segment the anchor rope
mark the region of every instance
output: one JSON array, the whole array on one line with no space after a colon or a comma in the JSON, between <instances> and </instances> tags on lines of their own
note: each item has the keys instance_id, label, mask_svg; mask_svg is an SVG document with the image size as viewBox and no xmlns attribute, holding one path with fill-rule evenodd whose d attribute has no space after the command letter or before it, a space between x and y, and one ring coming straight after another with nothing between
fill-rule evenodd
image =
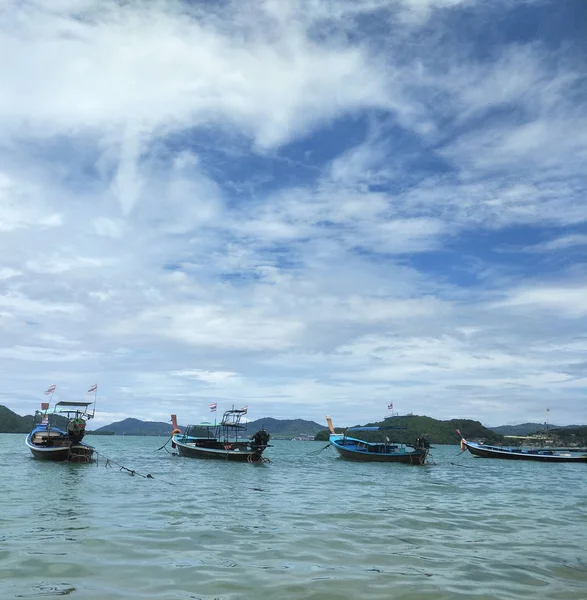
<instances>
[{"instance_id":1,"label":"anchor rope","mask_svg":"<svg viewBox=\"0 0 587 600\"><path fill-rule=\"evenodd\" d=\"M105 460L105 468L112 468L112 465L116 465L120 471L128 472L132 476L137 475L146 479L155 479L150 473L146 475L135 470L129 468L125 466L97 451L94 452L94 453ZM96 464L98 464L98 460L96 460Z\"/></svg>"},{"instance_id":2,"label":"anchor rope","mask_svg":"<svg viewBox=\"0 0 587 600\"><path fill-rule=\"evenodd\" d=\"M168 443L172 440L173 436L172 434L165 443L160 447L155 450L155 451L159 451L160 450L165 449L169 452L166 447Z\"/></svg>"},{"instance_id":3,"label":"anchor rope","mask_svg":"<svg viewBox=\"0 0 587 600\"><path fill-rule=\"evenodd\" d=\"M329 443L327 445L320 449L316 450L314 450L308 453L308 456L315 455L313 454L318 454L324 450L328 448L333 444Z\"/></svg>"}]
</instances>

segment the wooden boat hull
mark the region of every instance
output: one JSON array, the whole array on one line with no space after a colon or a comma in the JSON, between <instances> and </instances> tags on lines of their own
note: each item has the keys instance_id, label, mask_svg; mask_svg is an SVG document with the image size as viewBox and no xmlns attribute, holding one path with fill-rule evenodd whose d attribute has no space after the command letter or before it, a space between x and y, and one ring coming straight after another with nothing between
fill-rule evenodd
<instances>
[{"instance_id":1,"label":"wooden boat hull","mask_svg":"<svg viewBox=\"0 0 587 600\"><path fill-rule=\"evenodd\" d=\"M86 463L93 461L94 448L84 443L67 443L67 440L59 440L64 445L46 447L35 444L31 441L32 433L27 436L25 442L35 459L48 461L59 462Z\"/></svg>"},{"instance_id":2,"label":"wooden boat hull","mask_svg":"<svg viewBox=\"0 0 587 600\"><path fill-rule=\"evenodd\" d=\"M587 454L578 454L574 456L571 452L557 453L554 451L542 450L528 451L530 450L516 451L512 449L500 448L492 446L485 446L476 443L463 440L464 444L471 454L477 457L510 460L528 460L541 462L560 463L587 463Z\"/></svg>"},{"instance_id":3,"label":"wooden boat hull","mask_svg":"<svg viewBox=\"0 0 587 600\"><path fill-rule=\"evenodd\" d=\"M418 465L424 465L428 454L428 450L421 450L390 452L378 452L356 449L354 443L351 447L346 447L335 438L330 438L331 443L338 452L341 457L345 459L363 462L375 462L396 463Z\"/></svg>"},{"instance_id":4,"label":"wooden boat hull","mask_svg":"<svg viewBox=\"0 0 587 600\"><path fill-rule=\"evenodd\" d=\"M180 441L182 436L173 436L172 440L176 447L180 456L192 458L207 459L226 460L234 462L247 462L251 463L261 461L264 448L251 450L244 447L227 449L223 447L207 447L199 446L195 443L185 442Z\"/></svg>"}]
</instances>

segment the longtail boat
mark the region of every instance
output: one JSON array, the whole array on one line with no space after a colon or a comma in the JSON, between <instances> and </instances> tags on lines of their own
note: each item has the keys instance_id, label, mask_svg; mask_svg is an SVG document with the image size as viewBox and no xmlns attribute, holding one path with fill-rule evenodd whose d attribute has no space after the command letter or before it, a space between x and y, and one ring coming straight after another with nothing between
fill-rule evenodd
<instances>
[{"instance_id":1,"label":"longtail boat","mask_svg":"<svg viewBox=\"0 0 587 600\"><path fill-rule=\"evenodd\" d=\"M458 429L456 430L461 439L461 448L463 451L467 450L476 457L512 460L527 460L556 463L587 463L587 453L585 449L561 448L553 448L545 447L541 448L507 447L489 445L479 442L470 441L465 438Z\"/></svg>"},{"instance_id":2,"label":"longtail boat","mask_svg":"<svg viewBox=\"0 0 587 600\"><path fill-rule=\"evenodd\" d=\"M172 436L172 447L177 449L180 456L193 458L216 459L240 462L267 462L262 453L269 447L270 434L262 428L249 438L245 438L240 435L247 429L246 423L241 422L242 417L247 413L247 409L233 409L224 412L222 419L219 424L203 423L196 425L188 425L183 432L178 428L176 415L171 415L173 427Z\"/></svg>"},{"instance_id":3,"label":"longtail boat","mask_svg":"<svg viewBox=\"0 0 587 600\"><path fill-rule=\"evenodd\" d=\"M325 417L330 431L329 440L332 445L344 459L367 462L385 462L404 463L418 465L423 465L428 457L430 446L427 440L422 436L412 445L400 443L382 442L371 442L348 436L347 432L364 431L377 431L385 429L400 429L396 427L380 427L376 426L356 427L347 428L341 433L336 433L330 416Z\"/></svg>"},{"instance_id":4,"label":"longtail boat","mask_svg":"<svg viewBox=\"0 0 587 600\"><path fill-rule=\"evenodd\" d=\"M95 404L94 402L74 402L62 401L55 404L53 411L49 411L50 403L41 403L41 410L36 412L33 428L26 438L25 443L36 459L65 462L77 462L86 463L92 461L94 448L82 441L85 435L86 421L94 416L89 407ZM60 427L56 422L66 423Z\"/></svg>"}]
</instances>

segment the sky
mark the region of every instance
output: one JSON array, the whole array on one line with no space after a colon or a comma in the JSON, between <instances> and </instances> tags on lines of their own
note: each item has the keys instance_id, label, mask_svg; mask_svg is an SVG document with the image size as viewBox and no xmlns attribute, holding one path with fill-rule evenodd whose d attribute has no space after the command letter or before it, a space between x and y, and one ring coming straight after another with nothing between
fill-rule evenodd
<instances>
[{"instance_id":1,"label":"sky","mask_svg":"<svg viewBox=\"0 0 587 600\"><path fill-rule=\"evenodd\" d=\"M209 402L221 410L248 405L249 417L302 418L324 423L326 413L339 425L373 422L393 413L476 419L487 425L545 421L557 424L587 424L587 4L582 0L242 0L198 1L2 0L0 10L0 403L20 414L33 414L51 384L57 385L52 401L92 399L85 391L98 383L95 427L130 417L165 421L175 412L183 424L209 418Z\"/></svg>"}]
</instances>

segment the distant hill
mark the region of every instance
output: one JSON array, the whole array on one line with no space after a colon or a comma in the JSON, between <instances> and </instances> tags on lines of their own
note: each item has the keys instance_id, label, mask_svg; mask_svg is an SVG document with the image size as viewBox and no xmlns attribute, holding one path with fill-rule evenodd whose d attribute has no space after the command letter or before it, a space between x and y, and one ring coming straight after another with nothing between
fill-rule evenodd
<instances>
[{"instance_id":1,"label":"distant hill","mask_svg":"<svg viewBox=\"0 0 587 600\"><path fill-rule=\"evenodd\" d=\"M572 445L584 447L587 447L587 426L571 426L559 428L549 428L548 432L550 436L554 437L557 445Z\"/></svg>"},{"instance_id":2,"label":"distant hill","mask_svg":"<svg viewBox=\"0 0 587 600\"><path fill-rule=\"evenodd\" d=\"M110 424L99 428L95 430L96 434L133 435L144 436L169 436L173 428L170 422L143 421L133 418L128 418L121 421Z\"/></svg>"},{"instance_id":3,"label":"distant hill","mask_svg":"<svg viewBox=\"0 0 587 600\"><path fill-rule=\"evenodd\" d=\"M298 419L276 419L268 417L251 421L247 425L247 429L251 434L262 427L271 434L274 439L291 439L295 437L304 435L315 436L318 432L326 430L325 426L319 424L313 421Z\"/></svg>"},{"instance_id":4,"label":"distant hill","mask_svg":"<svg viewBox=\"0 0 587 600\"><path fill-rule=\"evenodd\" d=\"M507 425L495 427L488 427L493 431L505 436L524 436L536 433L543 433L545 430L545 423L523 423L525 424L513 425ZM552 424L548 424L548 430L550 431L555 429L560 430L574 428L581 428L581 425L574 425L560 426Z\"/></svg>"},{"instance_id":5,"label":"distant hill","mask_svg":"<svg viewBox=\"0 0 587 600\"><path fill-rule=\"evenodd\" d=\"M508 436L514 436L519 435L524 436L544 430L544 423L522 423L524 424L512 425L506 425L494 427L490 427L491 430L501 435Z\"/></svg>"},{"instance_id":6,"label":"distant hill","mask_svg":"<svg viewBox=\"0 0 587 600\"><path fill-rule=\"evenodd\" d=\"M263 427L269 432L274 439L284 438L289 439L304 434L313 436L324 427L314 422L300 419L288 420L280 420L267 417L262 419L258 419L247 423L247 432L251 434ZM129 418L122 421L107 425L95 430L97 434L113 433L117 435L134 435L147 436L152 435L161 436L170 435L172 428L172 423L143 421L133 418ZM185 425L179 427L184 429ZM200 433L204 434L205 430Z\"/></svg>"},{"instance_id":7,"label":"distant hill","mask_svg":"<svg viewBox=\"0 0 587 600\"><path fill-rule=\"evenodd\" d=\"M6 407L1 405L0 406L0 433L27 433L31 431L33 422L33 416L29 415L23 417L15 413Z\"/></svg>"},{"instance_id":8,"label":"distant hill","mask_svg":"<svg viewBox=\"0 0 587 600\"><path fill-rule=\"evenodd\" d=\"M502 436L487 428L477 421L462 419L455 419L447 421L442 421L423 416L410 415L390 418L380 422L368 423L364 426L395 427L406 427L402 430L386 429L376 432L357 432L357 436L368 441L382 441L387 437L392 441L410 443L425 433L432 444L459 444L459 439L456 429L460 429L463 435L471 439L482 439L491 443L502 441ZM316 440L328 441L328 432L317 433ZM337 426L336 430L340 431Z\"/></svg>"},{"instance_id":9,"label":"distant hill","mask_svg":"<svg viewBox=\"0 0 587 600\"><path fill-rule=\"evenodd\" d=\"M33 415L20 416L4 406L0 405L0 433L29 433L33 427L34 417ZM50 422L59 427L63 427L67 425L67 420L65 417L58 415L50 415Z\"/></svg>"},{"instance_id":10,"label":"distant hill","mask_svg":"<svg viewBox=\"0 0 587 600\"><path fill-rule=\"evenodd\" d=\"M527 423L486 428L478 421L459 419L440 421L429 417L410 415L387 419L381 422L366 424L373 426L382 426L389 425L407 427L404 431L389 430L382 432L364 434L365 439L380 436L396 439L401 432L404 441L411 441L425 432L433 444L458 444L457 427L467 437L473 439L484 439L488 442L500 442L503 435L519 435L523 436L544 431L544 425L540 423ZM328 430L317 422L300 419L277 419L266 417L247 423L247 434L252 434L263 426L274 439L290 439L300 436L314 436L318 440L328 440ZM173 427L170 422L153 422L129 418L99 428L88 433L103 435L169 436ZM34 418L32 415L21 416L4 406L0 405L0 433L27 433L31 430ZM556 431L560 440L566 443L583 443L587 446L587 426L563 426L549 425L549 433ZM62 426L67 422L63 417L54 416L61 421L57 424Z\"/></svg>"}]
</instances>

